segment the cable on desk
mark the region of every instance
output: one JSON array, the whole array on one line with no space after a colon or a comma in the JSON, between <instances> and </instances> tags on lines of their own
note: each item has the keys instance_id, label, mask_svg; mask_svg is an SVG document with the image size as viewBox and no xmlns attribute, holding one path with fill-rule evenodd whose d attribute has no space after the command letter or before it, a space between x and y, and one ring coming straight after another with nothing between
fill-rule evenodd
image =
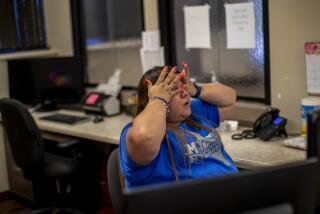
<instances>
[{"instance_id":1,"label":"cable on desk","mask_svg":"<svg viewBox=\"0 0 320 214\"><path fill-rule=\"evenodd\" d=\"M253 139L257 137L257 135L252 131L254 130L248 129L246 130L244 130L240 133L233 134L231 137L233 140L251 139Z\"/></svg>"}]
</instances>

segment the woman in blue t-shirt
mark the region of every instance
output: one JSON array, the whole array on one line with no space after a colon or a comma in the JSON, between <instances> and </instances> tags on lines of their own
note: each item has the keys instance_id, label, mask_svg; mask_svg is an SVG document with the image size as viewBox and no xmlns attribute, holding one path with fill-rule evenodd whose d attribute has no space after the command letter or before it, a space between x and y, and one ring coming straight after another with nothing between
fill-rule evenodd
<instances>
[{"instance_id":1,"label":"woman in blue t-shirt","mask_svg":"<svg viewBox=\"0 0 320 214\"><path fill-rule=\"evenodd\" d=\"M120 164L122 173L125 178L125 183L127 188L149 184L156 184L166 182L220 175L237 172L236 166L234 162L224 149L221 139L216 129L221 121L229 114L236 101L236 92L231 88L218 83L197 84L190 82L188 65L183 62L183 69L180 73L176 67L172 68L167 67L156 67L146 72L141 79L138 88L138 105L137 114L132 123L125 126L122 132L120 142Z\"/></svg>"}]
</instances>

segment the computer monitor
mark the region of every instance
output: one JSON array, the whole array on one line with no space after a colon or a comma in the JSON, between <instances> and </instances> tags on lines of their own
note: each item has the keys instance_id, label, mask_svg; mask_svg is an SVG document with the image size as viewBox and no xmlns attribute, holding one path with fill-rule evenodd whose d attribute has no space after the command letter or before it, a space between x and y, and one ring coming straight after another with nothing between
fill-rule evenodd
<instances>
[{"instance_id":1,"label":"computer monitor","mask_svg":"<svg viewBox=\"0 0 320 214\"><path fill-rule=\"evenodd\" d=\"M312 158L307 160L280 166L272 167L250 171L244 171L236 174L218 177L195 180L191 180L179 183L164 184L157 186L148 186L135 188L124 193L124 213L130 214L135 213L143 214L151 213L155 214L182 213L218 213L220 214L246 212L247 213L280 213L284 214L288 213L303 214L314 213L315 205L315 188L318 175L319 164L317 158Z\"/></svg>"},{"instance_id":2,"label":"computer monitor","mask_svg":"<svg viewBox=\"0 0 320 214\"><path fill-rule=\"evenodd\" d=\"M318 110L310 112L309 112L307 117L308 117L307 143L307 154L308 158L313 157L320 157L320 150L319 152L320 147L318 145L320 142L320 109L318 109Z\"/></svg>"},{"instance_id":3,"label":"computer monitor","mask_svg":"<svg viewBox=\"0 0 320 214\"><path fill-rule=\"evenodd\" d=\"M56 58L38 58L18 60L11 60L8 62L9 76L9 87L10 97L21 101L25 103L33 105L41 103L54 107L59 104L72 103L79 103L85 92L84 83L84 73L81 58L67 57Z\"/></svg>"}]
</instances>

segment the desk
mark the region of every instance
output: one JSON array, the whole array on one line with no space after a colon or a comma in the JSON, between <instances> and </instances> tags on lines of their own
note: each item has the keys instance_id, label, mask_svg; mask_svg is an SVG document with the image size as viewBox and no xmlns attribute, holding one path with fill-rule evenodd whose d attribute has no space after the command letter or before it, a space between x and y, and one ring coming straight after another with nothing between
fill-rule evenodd
<instances>
[{"instance_id":1,"label":"desk","mask_svg":"<svg viewBox=\"0 0 320 214\"><path fill-rule=\"evenodd\" d=\"M259 138L254 139L232 140L231 136L235 132L220 132L223 144L224 144L227 151L232 157L240 168L248 169L252 169L277 165L293 162L306 159L306 151L287 147L282 145L283 138L274 138L267 142L257 139ZM104 121L99 123L87 122L74 125L66 125L61 123L39 120L39 117L55 113L62 113L80 115L84 115L84 113L64 110L58 110L60 111L42 113L36 112L32 114L41 130L61 134L107 143L112 144L119 144L119 138L122 128L133 119L129 116L123 114L111 117L106 117Z\"/></svg>"},{"instance_id":2,"label":"desk","mask_svg":"<svg viewBox=\"0 0 320 214\"><path fill-rule=\"evenodd\" d=\"M287 147L282 144L285 138L276 137L267 142L261 140L257 138L251 139L233 140L230 136L236 132L221 132L221 138L226 150L231 156L240 168L249 169L279 165L287 163L294 162L306 159L307 155L306 151L294 148Z\"/></svg>"},{"instance_id":3,"label":"desk","mask_svg":"<svg viewBox=\"0 0 320 214\"><path fill-rule=\"evenodd\" d=\"M104 121L98 123L94 123L90 121L77 124L71 125L55 122L48 121L39 119L40 117L48 115L55 113L69 114L76 115L86 115L82 112L73 111L67 110L60 110L52 112L36 112L32 113L32 115L40 129L40 130L60 134L96 141L112 144L119 144L119 137L121 133L122 128L128 123L132 120L132 117L124 114L119 115L110 117L105 117Z\"/></svg>"}]
</instances>

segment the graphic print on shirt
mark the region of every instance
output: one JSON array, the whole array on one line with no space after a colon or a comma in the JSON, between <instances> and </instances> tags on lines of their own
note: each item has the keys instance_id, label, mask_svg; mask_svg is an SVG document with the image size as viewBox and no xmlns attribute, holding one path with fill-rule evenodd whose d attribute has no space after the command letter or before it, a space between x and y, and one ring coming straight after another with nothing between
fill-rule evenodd
<instances>
[{"instance_id":1,"label":"graphic print on shirt","mask_svg":"<svg viewBox=\"0 0 320 214\"><path fill-rule=\"evenodd\" d=\"M207 159L212 158L217 159L223 162L227 165L232 165L229 161L225 159L222 153L222 146L221 139L216 130L212 130L207 136L203 137L200 135L193 132L192 133L194 136L193 141L187 143L186 146L186 156L188 157L190 164Z\"/></svg>"}]
</instances>

